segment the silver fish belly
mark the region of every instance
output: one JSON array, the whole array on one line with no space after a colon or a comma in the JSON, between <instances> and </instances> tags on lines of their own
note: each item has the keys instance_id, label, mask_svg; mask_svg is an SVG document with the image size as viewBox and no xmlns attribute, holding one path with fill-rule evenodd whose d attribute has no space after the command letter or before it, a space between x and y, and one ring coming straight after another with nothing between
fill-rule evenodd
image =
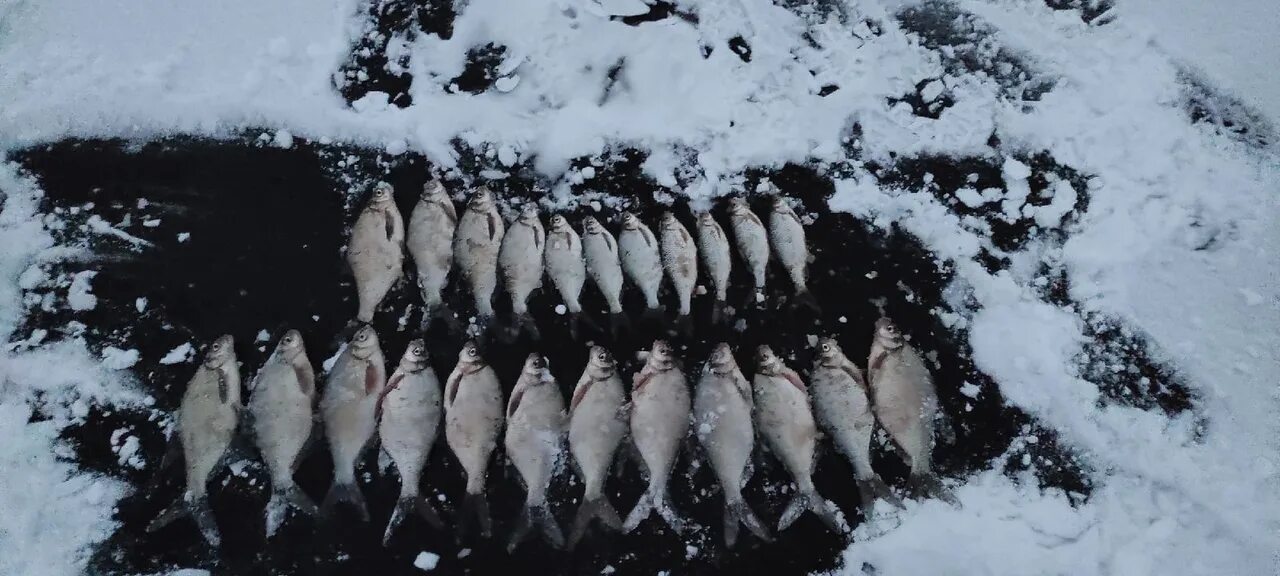
<instances>
[{"instance_id":1,"label":"silver fish belly","mask_svg":"<svg viewBox=\"0 0 1280 576\"><path fill-rule=\"evenodd\" d=\"M585 262L583 258L582 243L578 234L560 214L552 217L552 228L548 234L546 251L544 256L546 271L556 288L570 314L577 314L581 312L580 297L586 276Z\"/></svg>"},{"instance_id":2,"label":"silver fish belly","mask_svg":"<svg viewBox=\"0 0 1280 576\"><path fill-rule=\"evenodd\" d=\"M497 258L506 228L496 208L490 191L482 186L473 193L466 209L459 221L455 233L453 246L455 259L472 294L478 315L484 320L493 316L492 298L497 286Z\"/></svg>"},{"instance_id":3,"label":"silver fish belly","mask_svg":"<svg viewBox=\"0 0 1280 576\"><path fill-rule=\"evenodd\" d=\"M611 354L601 346L593 346L590 352L590 360L575 388L570 405L569 440L570 450L584 483L583 501L576 516L570 539L571 546L581 539L590 523L598 517L609 529L620 530L623 524L604 492L604 483L615 453L627 431L627 419L623 408L626 400L622 382Z\"/></svg>"},{"instance_id":4,"label":"silver fish belly","mask_svg":"<svg viewBox=\"0 0 1280 576\"><path fill-rule=\"evenodd\" d=\"M753 288L758 293L763 291L765 287L767 266L770 258L768 235L765 226L742 198L733 198L730 202L730 219L735 241L739 254L751 273L754 284Z\"/></svg>"},{"instance_id":5,"label":"silver fish belly","mask_svg":"<svg viewBox=\"0 0 1280 576\"><path fill-rule=\"evenodd\" d=\"M296 330L289 330L281 339L276 348L250 385L251 396L248 408L252 417L255 442L271 476L272 495L267 508L267 535L273 534L282 522L285 509L291 505L305 512L315 513L315 506L297 487L292 477L302 453L313 433L315 381L314 371L303 347L301 336Z\"/></svg>"},{"instance_id":6,"label":"silver fish belly","mask_svg":"<svg viewBox=\"0 0 1280 576\"><path fill-rule=\"evenodd\" d=\"M663 215L661 231L661 246L664 267L678 297L680 316L688 316L691 311L691 302L697 279L697 250L694 239L685 227L669 212Z\"/></svg>"},{"instance_id":7,"label":"silver fish belly","mask_svg":"<svg viewBox=\"0 0 1280 576\"><path fill-rule=\"evenodd\" d=\"M417 511L429 522L439 527L443 526L429 501L419 496L419 482L437 437L442 411L440 383L434 371L429 364L423 340L413 340L408 346L398 366L390 377L380 400L379 434L383 450L390 456L401 478L400 497L384 538L386 542L400 522L413 511Z\"/></svg>"},{"instance_id":8,"label":"silver fish belly","mask_svg":"<svg viewBox=\"0 0 1280 576\"><path fill-rule=\"evenodd\" d=\"M466 493L463 505L463 516L477 515L482 534L487 536L491 530L487 501L484 495L488 466L504 423L504 406L501 386L496 373L481 357L475 342L468 342L460 354L459 362L447 380L444 399L446 441L466 473Z\"/></svg>"},{"instance_id":9,"label":"silver fish belly","mask_svg":"<svg viewBox=\"0 0 1280 576\"><path fill-rule=\"evenodd\" d=\"M335 362L327 377L320 404L331 455L334 463L334 481L324 506L327 511L339 502L349 502L360 510L363 518L367 518L367 510L356 483L355 470L359 457L369 445L377 425L376 416L377 403L386 383L385 361L376 335L371 327L366 325L358 330Z\"/></svg>"},{"instance_id":10,"label":"silver fish belly","mask_svg":"<svg viewBox=\"0 0 1280 576\"><path fill-rule=\"evenodd\" d=\"M658 296L664 272L658 241L650 229L633 214L627 213L624 217L623 228L618 237L620 260L627 278L637 285L643 295L648 309L655 310L660 307Z\"/></svg>"},{"instance_id":11,"label":"silver fish belly","mask_svg":"<svg viewBox=\"0 0 1280 576\"><path fill-rule=\"evenodd\" d=\"M592 217L584 221L584 232L582 237L583 249L587 271L604 297L611 314L618 314L622 312L621 293L623 282L623 275L620 262L617 242L611 233Z\"/></svg>"},{"instance_id":12,"label":"silver fish belly","mask_svg":"<svg viewBox=\"0 0 1280 576\"><path fill-rule=\"evenodd\" d=\"M701 256L701 260L713 287L716 301L716 312L713 316L713 320L718 320L720 310L726 303L731 270L730 246L728 238L721 226L717 223L710 213L704 213L699 216L697 228L698 236L698 250Z\"/></svg>"},{"instance_id":13,"label":"silver fish belly","mask_svg":"<svg viewBox=\"0 0 1280 576\"><path fill-rule=\"evenodd\" d=\"M546 361L539 354L531 354L526 361L525 366L508 402L506 431L504 442L506 453L524 482L526 491L525 508L518 521L507 549L513 550L535 525L552 545L558 547L563 545L564 537L550 510L547 500L547 491L563 457L564 436L567 419L564 401L557 382L547 369Z\"/></svg>"},{"instance_id":14,"label":"silver fish belly","mask_svg":"<svg viewBox=\"0 0 1280 576\"><path fill-rule=\"evenodd\" d=\"M362 322L370 322L376 309L390 289L402 275L403 251L405 233L403 220L391 194L391 186L379 182L369 203L361 212L353 226L346 258L356 280L358 300L357 319Z\"/></svg>"},{"instance_id":15,"label":"silver fish belly","mask_svg":"<svg viewBox=\"0 0 1280 576\"><path fill-rule=\"evenodd\" d=\"M624 523L624 530L631 531L655 509L676 530L683 524L670 508L667 498L667 485L681 445L689 433L691 418L691 399L687 381L680 363L675 357L669 343L658 341L651 347L647 364L635 378L631 396L630 430L632 439L641 457L648 480L648 488Z\"/></svg>"},{"instance_id":16,"label":"silver fish belly","mask_svg":"<svg viewBox=\"0 0 1280 576\"><path fill-rule=\"evenodd\" d=\"M769 221L769 230L774 254L788 274L797 293L807 293L807 269L809 254L806 242L804 226L791 207L779 196L774 202Z\"/></svg>"},{"instance_id":17,"label":"silver fish belly","mask_svg":"<svg viewBox=\"0 0 1280 576\"><path fill-rule=\"evenodd\" d=\"M411 214L406 240L408 250L417 270L418 282L427 316L443 306L442 292L446 286L453 264L453 239L458 220L453 202L438 179L433 179L425 185L423 193Z\"/></svg>"},{"instance_id":18,"label":"silver fish belly","mask_svg":"<svg viewBox=\"0 0 1280 576\"><path fill-rule=\"evenodd\" d=\"M511 299L513 315L522 316L528 313L527 302L531 293L540 286L544 267L543 258L546 239L546 233L535 209L527 210L506 230L499 256L499 262L504 282L504 287Z\"/></svg>"}]
</instances>

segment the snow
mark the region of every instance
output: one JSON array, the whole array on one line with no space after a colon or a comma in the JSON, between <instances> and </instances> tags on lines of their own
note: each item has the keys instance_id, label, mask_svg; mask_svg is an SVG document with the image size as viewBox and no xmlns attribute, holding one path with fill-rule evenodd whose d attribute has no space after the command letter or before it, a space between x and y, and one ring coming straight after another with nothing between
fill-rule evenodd
<instances>
[{"instance_id":1,"label":"snow","mask_svg":"<svg viewBox=\"0 0 1280 576\"><path fill-rule=\"evenodd\" d=\"M114 370L125 370L135 365L140 358L140 353L137 349L124 350L110 346L103 349L102 353L103 363L107 368Z\"/></svg>"},{"instance_id":2,"label":"snow","mask_svg":"<svg viewBox=\"0 0 1280 576\"><path fill-rule=\"evenodd\" d=\"M79 311L87 311L96 308L98 302L96 297L92 292L92 279L96 276L97 272L93 271L82 271L75 274L68 289L67 300L69 306L72 310Z\"/></svg>"},{"instance_id":3,"label":"snow","mask_svg":"<svg viewBox=\"0 0 1280 576\"><path fill-rule=\"evenodd\" d=\"M171 365L185 362L190 360L194 357L195 351L191 343L187 342L174 348L158 361L163 365Z\"/></svg>"},{"instance_id":4,"label":"snow","mask_svg":"<svg viewBox=\"0 0 1280 576\"><path fill-rule=\"evenodd\" d=\"M413 563L416 568L425 571L430 571L435 569L440 559L439 555L425 551L418 554Z\"/></svg>"}]
</instances>

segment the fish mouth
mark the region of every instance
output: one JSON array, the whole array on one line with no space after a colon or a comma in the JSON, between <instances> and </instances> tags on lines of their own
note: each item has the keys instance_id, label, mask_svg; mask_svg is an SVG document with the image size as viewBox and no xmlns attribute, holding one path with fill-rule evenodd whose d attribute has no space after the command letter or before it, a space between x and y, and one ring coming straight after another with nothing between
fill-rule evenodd
<instances>
[{"instance_id":1,"label":"fish mouth","mask_svg":"<svg viewBox=\"0 0 1280 576\"><path fill-rule=\"evenodd\" d=\"M423 185L423 196L428 197L434 197L440 195L445 191L443 183L437 178L433 178Z\"/></svg>"},{"instance_id":2,"label":"fish mouth","mask_svg":"<svg viewBox=\"0 0 1280 576\"><path fill-rule=\"evenodd\" d=\"M757 348L756 355L756 359L759 364L763 366L772 364L776 358L774 353L768 345L762 345Z\"/></svg>"}]
</instances>

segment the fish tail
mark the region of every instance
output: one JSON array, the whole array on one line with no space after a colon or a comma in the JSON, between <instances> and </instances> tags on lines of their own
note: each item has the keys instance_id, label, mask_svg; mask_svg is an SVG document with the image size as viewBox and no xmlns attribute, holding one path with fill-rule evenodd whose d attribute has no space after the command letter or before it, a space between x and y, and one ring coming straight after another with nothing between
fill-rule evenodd
<instances>
[{"instance_id":1,"label":"fish tail","mask_svg":"<svg viewBox=\"0 0 1280 576\"><path fill-rule=\"evenodd\" d=\"M887 503L891 506L899 509L903 507L901 500L894 494L890 488L878 475L872 474L869 478L856 480L862 502L864 515L870 515L877 501L882 501Z\"/></svg>"},{"instance_id":2,"label":"fish tail","mask_svg":"<svg viewBox=\"0 0 1280 576\"><path fill-rule=\"evenodd\" d=\"M585 535L593 520L598 520L611 530L620 531L623 526L622 520L606 496L601 495L592 499L584 499L577 512L568 544L568 549L573 549L576 545Z\"/></svg>"},{"instance_id":3,"label":"fish tail","mask_svg":"<svg viewBox=\"0 0 1280 576\"><path fill-rule=\"evenodd\" d=\"M363 494L355 483L349 483L334 481L320 508L320 514L327 518L332 517L339 503L347 503L357 510L362 521L368 522L370 518Z\"/></svg>"},{"instance_id":4,"label":"fish tail","mask_svg":"<svg viewBox=\"0 0 1280 576\"><path fill-rule=\"evenodd\" d=\"M834 531L838 533L843 532L842 524L836 513L827 507L827 501L817 493L811 486L808 490L799 490L782 513L778 526L779 531L785 530L792 524L806 511L812 512L817 516Z\"/></svg>"},{"instance_id":5,"label":"fish tail","mask_svg":"<svg viewBox=\"0 0 1280 576\"><path fill-rule=\"evenodd\" d=\"M645 519L655 512L667 523L670 528L678 533L683 531L685 525L684 520L680 518L670 506L666 498L665 488L661 486L651 485L643 495L629 514L623 525L623 533L632 531Z\"/></svg>"},{"instance_id":6,"label":"fish tail","mask_svg":"<svg viewBox=\"0 0 1280 576\"><path fill-rule=\"evenodd\" d=\"M180 498L162 512L147 526L146 531L150 533L156 532L182 517L190 516L207 542L214 546L220 546L220 534L214 517L206 498L202 497L192 501L185 498Z\"/></svg>"},{"instance_id":7,"label":"fish tail","mask_svg":"<svg viewBox=\"0 0 1280 576\"><path fill-rule=\"evenodd\" d=\"M288 508L292 507L303 513L314 516L320 511L314 502L293 482L286 483L273 483L272 492L266 510L266 533L268 537L273 536L283 522Z\"/></svg>"},{"instance_id":8,"label":"fish tail","mask_svg":"<svg viewBox=\"0 0 1280 576\"><path fill-rule=\"evenodd\" d=\"M473 523L478 526L480 537L489 538L492 534L492 523L488 501L484 493L468 494L464 497L460 510L462 522L460 533L465 533L469 531Z\"/></svg>"},{"instance_id":9,"label":"fish tail","mask_svg":"<svg viewBox=\"0 0 1280 576\"><path fill-rule=\"evenodd\" d=\"M749 507L740 494L735 497L726 500L725 509L725 539L728 546L733 547L737 537L739 524L745 525L749 530L764 542L770 542L774 540L764 525Z\"/></svg>"},{"instance_id":10,"label":"fish tail","mask_svg":"<svg viewBox=\"0 0 1280 576\"><path fill-rule=\"evenodd\" d=\"M539 528L545 540L556 549L564 548L565 542L563 534L547 504L543 502L538 504L526 504L517 519L508 547L508 552L513 552L528 535L535 525Z\"/></svg>"},{"instance_id":11,"label":"fish tail","mask_svg":"<svg viewBox=\"0 0 1280 576\"><path fill-rule=\"evenodd\" d=\"M934 498L942 500L952 505L959 506L959 502L950 489L946 487L938 476L932 473L912 474L909 479L909 484L913 496L920 499L929 498Z\"/></svg>"},{"instance_id":12,"label":"fish tail","mask_svg":"<svg viewBox=\"0 0 1280 576\"><path fill-rule=\"evenodd\" d=\"M524 312L517 315L515 319L516 329L517 327L516 336L522 333L528 334L532 341L537 342L541 340L541 334L531 314Z\"/></svg>"},{"instance_id":13,"label":"fish tail","mask_svg":"<svg viewBox=\"0 0 1280 576\"><path fill-rule=\"evenodd\" d=\"M711 311L711 322L713 325L717 325L721 323L725 315L726 301L721 299L717 299L713 303Z\"/></svg>"},{"instance_id":14,"label":"fish tail","mask_svg":"<svg viewBox=\"0 0 1280 576\"><path fill-rule=\"evenodd\" d=\"M627 517L623 525L623 532L628 533L632 531L645 519L650 516L654 509L654 498L652 494L652 489L643 493Z\"/></svg>"},{"instance_id":15,"label":"fish tail","mask_svg":"<svg viewBox=\"0 0 1280 576\"><path fill-rule=\"evenodd\" d=\"M392 535L407 517L415 513L422 517L429 525L438 530L442 530L444 525L438 513L427 499L419 495L402 495L396 504L389 522L384 533L383 545L387 546L390 542Z\"/></svg>"},{"instance_id":16,"label":"fish tail","mask_svg":"<svg viewBox=\"0 0 1280 576\"><path fill-rule=\"evenodd\" d=\"M818 315L822 315L822 310L816 298L811 291L806 288L798 290L795 295L793 301L795 307L806 308Z\"/></svg>"}]
</instances>

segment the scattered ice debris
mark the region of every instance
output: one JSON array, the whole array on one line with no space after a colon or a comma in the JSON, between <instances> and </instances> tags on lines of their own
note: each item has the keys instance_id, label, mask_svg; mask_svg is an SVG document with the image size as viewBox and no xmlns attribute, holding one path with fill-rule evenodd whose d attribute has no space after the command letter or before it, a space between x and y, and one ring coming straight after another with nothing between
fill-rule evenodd
<instances>
[{"instance_id":1,"label":"scattered ice debris","mask_svg":"<svg viewBox=\"0 0 1280 576\"><path fill-rule=\"evenodd\" d=\"M932 102L937 99L943 92L945 88L944 84L939 80L935 80L925 85L920 93L922 100L927 103Z\"/></svg>"},{"instance_id":2,"label":"scattered ice debris","mask_svg":"<svg viewBox=\"0 0 1280 576\"><path fill-rule=\"evenodd\" d=\"M593 179L596 175L596 169L592 166L584 166L580 171L582 178L586 180ZM594 205L599 206L599 201L593 201ZM598 212L599 208L597 207L596 209Z\"/></svg>"},{"instance_id":3,"label":"scattered ice debris","mask_svg":"<svg viewBox=\"0 0 1280 576\"><path fill-rule=\"evenodd\" d=\"M843 324L848 322L848 320L846 316L840 316L838 319L839 322Z\"/></svg>"},{"instance_id":4,"label":"scattered ice debris","mask_svg":"<svg viewBox=\"0 0 1280 576\"><path fill-rule=\"evenodd\" d=\"M397 156L404 154L408 151L408 143L403 139L393 139L385 145L385 150L388 155Z\"/></svg>"},{"instance_id":5,"label":"scattered ice debris","mask_svg":"<svg viewBox=\"0 0 1280 576\"><path fill-rule=\"evenodd\" d=\"M33 264L22 272L18 279L18 286L23 290L31 290L43 284L47 279L47 275L42 267L37 264Z\"/></svg>"},{"instance_id":6,"label":"scattered ice debris","mask_svg":"<svg viewBox=\"0 0 1280 576\"><path fill-rule=\"evenodd\" d=\"M966 382L960 387L959 391L964 395L970 398L976 399L981 391L980 387L970 382Z\"/></svg>"},{"instance_id":7,"label":"scattered ice debris","mask_svg":"<svg viewBox=\"0 0 1280 576\"><path fill-rule=\"evenodd\" d=\"M498 148L498 159L504 166L511 167L517 163L519 156L515 149L509 145L503 145ZM498 83L502 83L500 79Z\"/></svg>"},{"instance_id":8,"label":"scattered ice debris","mask_svg":"<svg viewBox=\"0 0 1280 576\"><path fill-rule=\"evenodd\" d=\"M567 311L567 307L563 304L556 305L554 310L557 315L564 315Z\"/></svg>"},{"instance_id":9,"label":"scattered ice debris","mask_svg":"<svg viewBox=\"0 0 1280 576\"><path fill-rule=\"evenodd\" d=\"M294 138L290 131L283 129L276 131L272 143L276 147L284 149L292 148L294 144Z\"/></svg>"},{"instance_id":10,"label":"scattered ice debris","mask_svg":"<svg viewBox=\"0 0 1280 576\"><path fill-rule=\"evenodd\" d=\"M108 346L102 350L103 365L109 369L116 370L124 370L132 367L137 363L140 358L140 352L136 349L124 350L119 348Z\"/></svg>"},{"instance_id":11,"label":"scattered ice debris","mask_svg":"<svg viewBox=\"0 0 1280 576\"><path fill-rule=\"evenodd\" d=\"M457 554L457 558L462 559L460 558L465 558L471 554L471 548L462 548Z\"/></svg>"},{"instance_id":12,"label":"scattered ice debris","mask_svg":"<svg viewBox=\"0 0 1280 576\"><path fill-rule=\"evenodd\" d=\"M93 294L91 282L93 278L97 275L97 271L81 271L74 275L70 286L68 290L67 302L71 309L77 311L87 311L96 308L98 301L97 297Z\"/></svg>"},{"instance_id":13,"label":"scattered ice debris","mask_svg":"<svg viewBox=\"0 0 1280 576\"><path fill-rule=\"evenodd\" d=\"M139 314L144 313L147 308L148 303L148 299L144 297L139 297L135 299L135 308Z\"/></svg>"},{"instance_id":14,"label":"scattered ice debris","mask_svg":"<svg viewBox=\"0 0 1280 576\"><path fill-rule=\"evenodd\" d=\"M177 234L177 238L178 242L183 243L187 242L190 237L190 233L185 232Z\"/></svg>"},{"instance_id":15,"label":"scattered ice debris","mask_svg":"<svg viewBox=\"0 0 1280 576\"><path fill-rule=\"evenodd\" d=\"M512 75L499 78L495 81L494 86L499 92L508 93L514 90L518 85L520 81L519 75Z\"/></svg>"},{"instance_id":16,"label":"scattered ice debris","mask_svg":"<svg viewBox=\"0 0 1280 576\"><path fill-rule=\"evenodd\" d=\"M89 230L99 234L115 237L126 241L136 246L147 247L154 246L151 242L137 237L112 226L96 214L90 216L86 222Z\"/></svg>"},{"instance_id":17,"label":"scattered ice debris","mask_svg":"<svg viewBox=\"0 0 1280 576\"><path fill-rule=\"evenodd\" d=\"M264 342L268 342L270 339L270 333L265 329L261 329L256 335L255 342L259 343Z\"/></svg>"},{"instance_id":18,"label":"scattered ice debris","mask_svg":"<svg viewBox=\"0 0 1280 576\"><path fill-rule=\"evenodd\" d=\"M191 343L188 342L178 346L167 353L159 362L161 365L171 365L185 362L194 357L194 349Z\"/></svg>"},{"instance_id":19,"label":"scattered ice debris","mask_svg":"<svg viewBox=\"0 0 1280 576\"><path fill-rule=\"evenodd\" d=\"M146 463L140 452L140 441L138 437L130 434L128 428L121 428L114 431L110 439L111 450L117 455L118 464L138 470L144 469Z\"/></svg>"},{"instance_id":20,"label":"scattered ice debris","mask_svg":"<svg viewBox=\"0 0 1280 576\"><path fill-rule=\"evenodd\" d=\"M149 228L153 228L157 227L161 225L162 220L157 218L155 219L148 219L143 221L142 226Z\"/></svg>"},{"instance_id":21,"label":"scattered ice debris","mask_svg":"<svg viewBox=\"0 0 1280 576\"><path fill-rule=\"evenodd\" d=\"M435 569L440 559L440 556L434 553L424 551L418 554L413 563L414 566L419 569L425 571L429 571Z\"/></svg>"},{"instance_id":22,"label":"scattered ice debris","mask_svg":"<svg viewBox=\"0 0 1280 576\"><path fill-rule=\"evenodd\" d=\"M806 335L806 340L808 344L808 347L812 348L817 346L818 342L818 336L813 334Z\"/></svg>"}]
</instances>

